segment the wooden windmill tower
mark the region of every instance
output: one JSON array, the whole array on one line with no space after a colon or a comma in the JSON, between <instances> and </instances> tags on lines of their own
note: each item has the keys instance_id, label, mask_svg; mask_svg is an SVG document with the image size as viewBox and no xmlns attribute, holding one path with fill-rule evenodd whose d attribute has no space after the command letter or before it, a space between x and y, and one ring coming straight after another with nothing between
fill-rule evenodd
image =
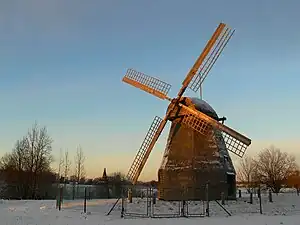
<instances>
[{"instance_id":1,"label":"wooden windmill tower","mask_svg":"<svg viewBox=\"0 0 300 225\"><path fill-rule=\"evenodd\" d=\"M209 41L184 80L177 96L171 100L167 95L172 86L158 79L136 71L132 69L128 69L122 81L147 92L161 99L170 101L166 114L164 118L155 117L145 138L128 172L127 178L135 185L154 146L165 126L168 120L172 122L165 151L160 168L158 172L159 188L159 198L167 200L196 199L204 199L204 186L209 182L210 188L209 195L210 199L220 199L222 191L228 197L235 198L235 173L228 150L242 158L247 148L251 144L251 140L243 135L223 124L224 118L219 118L216 112L204 101L198 98L184 97L183 94L188 87L194 91L198 92L204 80L231 37L234 31L228 27L224 23L220 23ZM188 191L182 192L183 189Z\"/></svg>"}]
</instances>

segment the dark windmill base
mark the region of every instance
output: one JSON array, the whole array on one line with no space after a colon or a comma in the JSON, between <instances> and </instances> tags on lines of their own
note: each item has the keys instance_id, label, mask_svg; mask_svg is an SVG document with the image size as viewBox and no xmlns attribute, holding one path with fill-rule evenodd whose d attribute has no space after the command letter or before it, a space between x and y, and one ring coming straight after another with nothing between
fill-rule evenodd
<instances>
[{"instance_id":1,"label":"dark windmill base","mask_svg":"<svg viewBox=\"0 0 300 225\"><path fill-rule=\"evenodd\" d=\"M232 162L221 134L217 134L219 138L217 143L207 139L206 137L193 130L182 125L180 116L172 121L171 127L166 148L161 166L158 172L159 189L158 191L159 199L171 201L182 200L206 200L207 196L211 200L220 200L223 194L226 199L236 199L236 186L235 171ZM213 109L205 102L199 99L191 98L186 98L184 103L188 106L192 104L200 111L214 118L218 119L217 115Z\"/></svg>"},{"instance_id":2,"label":"dark windmill base","mask_svg":"<svg viewBox=\"0 0 300 225\"><path fill-rule=\"evenodd\" d=\"M184 170L159 170L159 188L158 192L159 194L158 198L161 200L171 201L186 200L207 200L207 196L209 200L222 200L222 195L224 192L224 197L229 200L236 200L236 188L235 175L227 174L227 180L224 180L224 174L216 171L212 172L207 172L194 169ZM194 180L191 179L187 180L192 174L194 178L195 177L199 177ZM204 182L208 181L209 183Z\"/></svg>"}]
</instances>

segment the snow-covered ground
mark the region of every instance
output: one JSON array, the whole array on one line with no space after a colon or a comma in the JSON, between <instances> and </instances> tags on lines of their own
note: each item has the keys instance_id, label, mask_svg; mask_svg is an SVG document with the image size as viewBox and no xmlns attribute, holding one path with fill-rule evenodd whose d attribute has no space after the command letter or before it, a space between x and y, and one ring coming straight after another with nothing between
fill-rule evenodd
<instances>
[{"instance_id":1,"label":"snow-covered ground","mask_svg":"<svg viewBox=\"0 0 300 225\"><path fill-rule=\"evenodd\" d=\"M236 201L230 201L225 204L225 208L232 213L231 217L227 216L225 212L214 202L210 202L210 207L211 217L197 218L146 218L124 219L120 218L120 206L119 204L109 217L105 215L115 201L114 199L106 200L91 200L87 202L87 214L83 213L82 200L72 201L65 201L63 207L62 211L58 211L55 206L55 201L18 201L0 200L0 225L105 225L154 225L158 224L173 225L181 224L190 225L198 224L209 225L217 225L215 224L229 225L298 225L300 217L300 197L293 193L286 193L273 196L273 203L268 202L267 196L263 196L263 215L259 215L259 205L256 198L253 205L247 203L248 197L243 198ZM153 209L155 213L159 215L165 213L174 215L180 212L178 204L158 201ZM127 212L146 213L145 197L144 199L135 200L140 203L128 204L127 208ZM189 206L189 213L203 213L202 203L191 203Z\"/></svg>"}]
</instances>

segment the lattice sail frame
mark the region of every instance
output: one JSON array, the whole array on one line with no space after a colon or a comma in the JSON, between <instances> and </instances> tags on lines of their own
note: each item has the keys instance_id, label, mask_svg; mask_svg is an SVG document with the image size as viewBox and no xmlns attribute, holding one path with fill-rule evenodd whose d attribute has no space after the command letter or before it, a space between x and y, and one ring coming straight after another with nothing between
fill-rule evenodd
<instances>
[{"instance_id":1,"label":"lattice sail frame","mask_svg":"<svg viewBox=\"0 0 300 225\"><path fill-rule=\"evenodd\" d=\"M137 71L133 69L128 69L125 75L122 80L127 83L138 88L158 97L162 99L166 99L169 91L171 87L171 85L154 77L152 77L143 73Z\"/></svg>"},{"instance_id":2,"label":"lattice sail frame","mask_svg":"<svg viewBox=\"0 0 300 225\"><path fill-rule=\"evenodd\" d=\"M204 136L209 139L210 138L213 136L213 126L206 120L202 118L200 118L194 115L194 114L187 111L186 111L184 116L183 117L182 121L181 121L184 126L185 124L185 126L193 129Z\"/></svg>"},{"instance_id":3,"label":"lattice sail frame","mask_svg":"<svg viewBox=\"0 0 300 225\"><path fill-rule=\"evenodd\" d=\"M218 140L219 136L218 133L221 133L223 138L226 145L227 150L231 151L231 152L240 157L242 158L251 142L247 142L247 143L241 138L240 137L240 141L238 137L239 136L235 137L228 133L230 132L225 132L226 129L222 130L218 128L225 126L216 121L214 122L219 123L219 127L215 126L212 122L212 119L207 119L209 118L205 115L201 113L194 113L190 110L187 110L187 106L180 111L184 114L183 118L182 123L185 126L193 129L204 136L208 140L213 140L217 146L219 142ZM237 134L241 136L243 135L236 133Z\"/></svg>"},{"instance_id":4,"label":"lattice sail frame","mask_svg":"<svg viewBox=\"0 0 300 225\"><path fill-rule=\"evenodd\" d=\"M221 133L223 137L224 141L226 145L227 150L231 151L233 153L242 158L244 155L246 151L248 146L242 142L230 135L222 131L221 132Z\"/></svg>"},{"instance_id":5,"label":"lattice sail frame","mask_svg":"<svg viewBox=\"0 0 300 225\"><path fill-rule=\"evenodd\" d=\"M214 46L204 60L203 65L202 63L198 71L198 74L194 76L192 80L189 85L189 88L195 92L197 92L210 71L223 51L225 47L233 35L235 31L226 25L225 26L220 35L214 45Z\"/></svg>"},{"instance_id":6,"label":"lattice sail frame","mask_svg":"<svg viewBox=\"0 0 300 225\"><path fill-rule=\"evenodd\" d=\"M147 150L148 149L160 126L163 121L163 119L157 116L156 116L153 121L141 145L128 172L127 177L129 180L134 181L135 176L139 173L140 167L145 159L146 154Z\"/></svg>"}]
</instances>

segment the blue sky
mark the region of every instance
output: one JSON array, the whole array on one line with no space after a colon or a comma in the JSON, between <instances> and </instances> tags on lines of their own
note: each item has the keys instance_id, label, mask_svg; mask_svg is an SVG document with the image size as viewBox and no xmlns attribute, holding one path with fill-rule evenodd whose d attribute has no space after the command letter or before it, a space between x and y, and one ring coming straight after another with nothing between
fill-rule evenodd
<instances>
[{"instance_id":1,"label":"blue sky","mask_svg":"<svg viewBox=\"0 0 300 225\"><path fill-rule=\"evenodd\" d=\"M146 1L129 0L125 1L117 0L104 1L54 0L32 0L22 1L11 0L0 2L0 97L1 105L0 154L10 151L16 140L23 136L34 121L47 126L50 134L54 140L54 154L58 156L59 148L68 149L73 155L77 145L81 145L87 157L86 168L88 175L93 176L101 175L104 167L110 172L117 170L126 172L154 116L163 116L168 103L120 82L128 66L157 77L173 85L169 97L175 96L183 79L217 26L219 22L224 22L237 30L205 82L204 89L204 99L208 101L220 115L228 118L228 125L249 136L253 141L249 154L256 152L262 148L274 144L287 151L296 153L300 146L297 116L300 112L299 98L300 68L300 57L299 2L295 0L285 1L274 0L234 1L158 0ZM160 162L167 133L167 128L154 150L141 177L145 179L155 178ZM195 96L192 91L186 93Z\"/></svg>"}]
</instances>

